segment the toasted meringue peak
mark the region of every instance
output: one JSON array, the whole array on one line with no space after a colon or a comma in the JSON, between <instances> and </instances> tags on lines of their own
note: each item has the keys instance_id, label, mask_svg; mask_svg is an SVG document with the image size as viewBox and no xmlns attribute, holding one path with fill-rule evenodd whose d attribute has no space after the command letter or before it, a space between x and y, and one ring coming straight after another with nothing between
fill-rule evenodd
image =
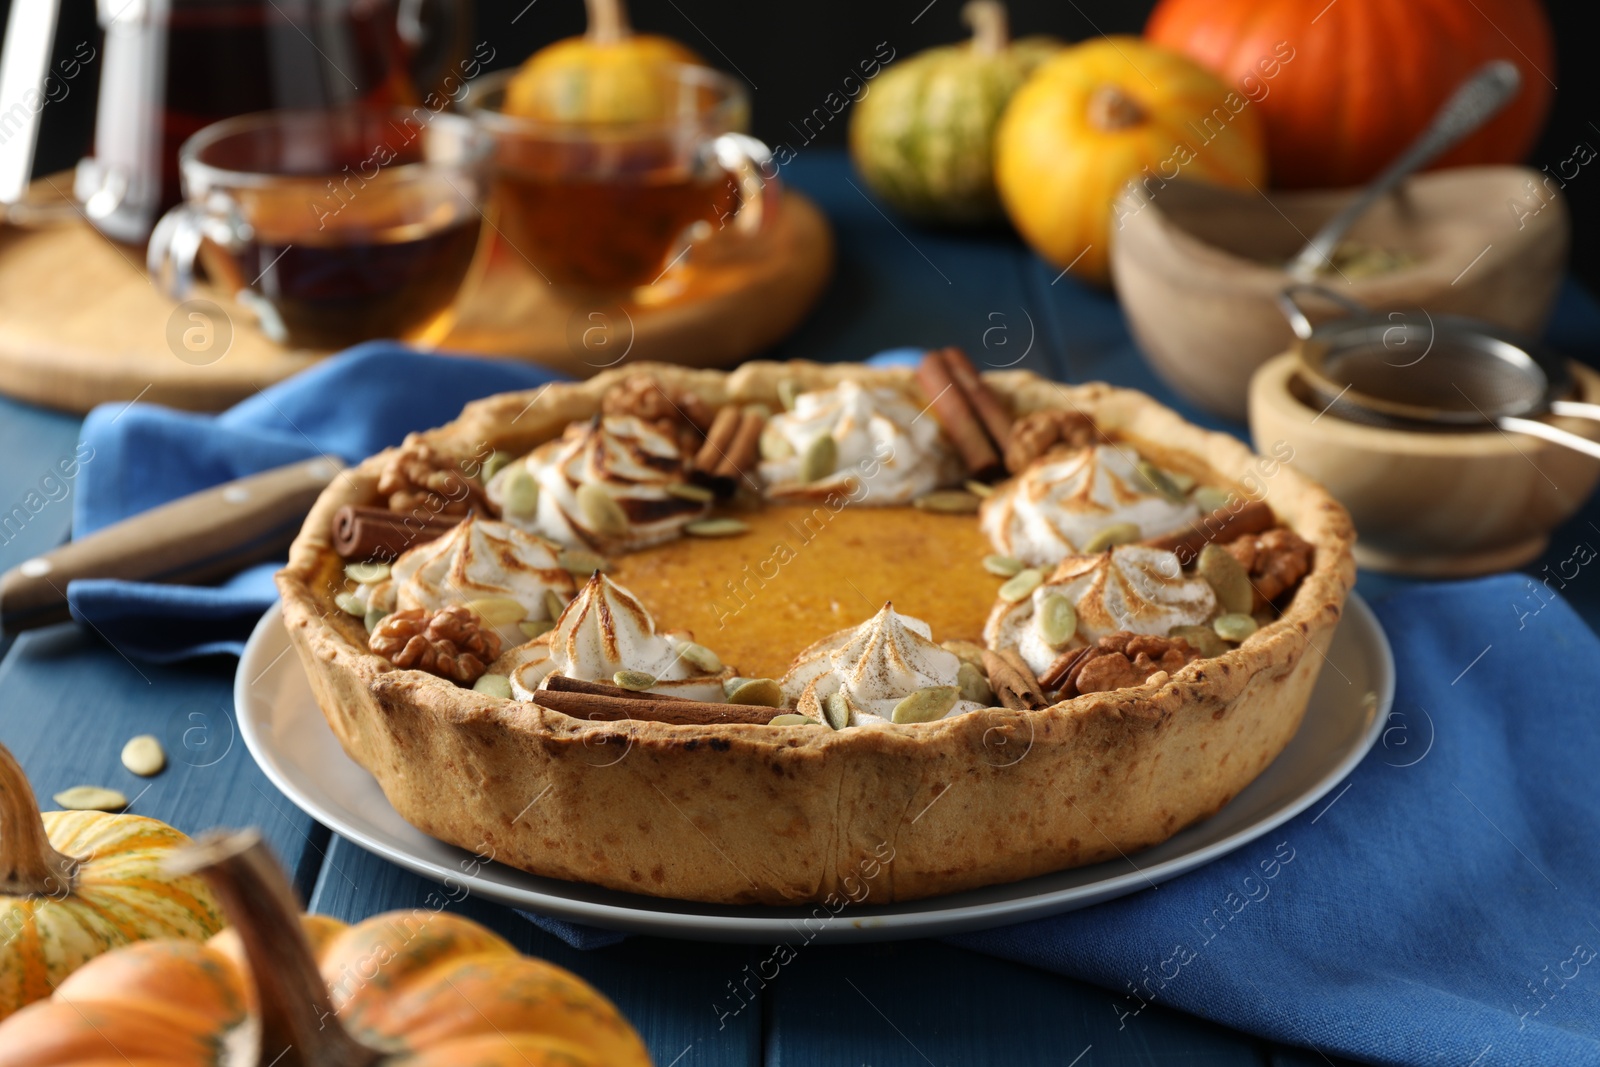
<instances>
[{"instance_id":1,"label":"toasted meringue peak","mask_svg":"<svg viewBox=\"0 0 1600 1067\"><path fill-rule=\"evenodd\" d=\"M562 437L544 445L498 471L487 487L488 500L500 510L504 521L568 547L590 548L610 555L631 551L670 540L680 534L684 526L705 514L708 504L671 495L668 487L687 483L689 457L684 456L676 440L635 416L609 415L570 425ZM618 524L611 526L583 506L578 489L586 485L598 487L617 507ZM530 512L518 511L519 503L537 497ZM538 490L535 494L525 484L530 475Z\"/></svg>"},{"instance_id":2,"label":"toasted meringue peak","mask_svg":"<svg viewBox=\"0 0 1600 1067\"><path fill-rule=\"evenodd\" d=\"M985 627L985 642L993 649L1015 649L1036 673L1043 673L1064 650L1090 643L1116 631L1165 636L1176 625L1204 625L1218 609L1214 592L1205 580L1184 576L1177 555L1167 550L1139 545L1123 545L1097 555L1067 557L1030 597L1014 604L998 600ZM1046 597L1062 595L1076 608L1078 623L1076 638L1057 649L1045 644L1034 621Z\"/></svg>"},{"instance_id":3,"label":"toasted meringue peak","mask_svg":"<svg viewBox=\"0 0 1600 1067\"><path fill-rule=\"evenodd\" d=\"M510 599L523 606L524 616L496 626L507 645L526 638L517 628L518 621L550 620L547 593L553 591L565 602L575 590L574 577L559 564L559 546L499 521L470 515L442 537L410 549L394 562L390 575L396 607L402 610L417 608L432 612L448 605Z\"/></svg>"},{"instance_id":4,"label":"toasted meringue peak","mask_svg":"<svg viewBox=\"0 0 1600 1067\"><path fill-rule=\"evenodd\" d=\"M1102 529L1127 522L1139 527L1140 541L1170 533L1199 517L1199 510L1192 502L1175 502L1155 491L1138 471L1139 458L1125 443L1087 447L1064 456L1045 456L1000 488L982 504L980 525L998 552L1018 558L1030 566L1051 566L1076 553Z\"/></svg>"},{"instance_id":5,"label":"toasted meringue peak","mask_svg":"<svg viewBox=\"0 0 1600 1067\"><path fill-rule=\"evenodd\" d=\"M734 675L730 667L711 675L699 669L681 653L693 640L685 633L657 633L653 619L634 594L597 572L563 611L554 630L503 655L496 665L511 678L513 696L520 700L536 699L535 692L548 676L558 674L575 679L610 683L619 670L641 671L658 679L649 692L711 702L725 701L724 680Z\"/></svg>"},{"instance_id":6,"label":"toasted meringue peak","mask_svg":"<svg viewBox=\"0 0 1600 1067\"><path fill-rule=\"evenodd\" d=\"M853 502L880 505L905 504L939 486L959 481L962 468L935 421L900 391L887 387L869 388L848 380L830 389L799 394L791 411L775 415L768 424L767 436L783 441L791 455L763 461L760 468L768 496L774 499L823 498L834 492L851 497ZM836 445L832 473L808 482L801 482L802 460L817 438L831 434Z\"/></svg>"},{"instance_id":7,"label":"toasted meringue peak","mask_svg":"<svg viewBox=\"0 0 1600 1067\"><path fill-rule=\"evenodd\" d=\"M888 603L875 616L858 626L835 633L804 649L792 663L781 683L786 704L793 704L798 712L825 722L821 701L833 693L844 692L852 706L851 725L890 720L897 703L918 690L932 686L958 686L959 657L932 641L930 627L922 620L896 613ZM959 700L945 717L965 713L982 707L974 701Z\"/></svg>"}]
</instances>

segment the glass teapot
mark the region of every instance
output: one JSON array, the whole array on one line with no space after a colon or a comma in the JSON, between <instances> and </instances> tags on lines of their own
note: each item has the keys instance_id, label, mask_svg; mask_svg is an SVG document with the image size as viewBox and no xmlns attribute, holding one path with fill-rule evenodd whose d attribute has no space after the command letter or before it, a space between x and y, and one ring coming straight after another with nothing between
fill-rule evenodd
<instances>
[{"instance_id":1,"label":"glass teapot","mask_svg":"<svg viewBox=\"0 0 1600 1067\"><path fill-rule=\"evenodd\" d=\"M89 220L108 237L128 243L143 243L157 219L182 199L177 164L179 146L193 133L217 120L258 110L422 104L435 91L455 95L491 56L467 52L471 20L469 0L98 0L99 20L106 33L92 153L77 167L75 194Z\"/></svg>"}]
</instances>

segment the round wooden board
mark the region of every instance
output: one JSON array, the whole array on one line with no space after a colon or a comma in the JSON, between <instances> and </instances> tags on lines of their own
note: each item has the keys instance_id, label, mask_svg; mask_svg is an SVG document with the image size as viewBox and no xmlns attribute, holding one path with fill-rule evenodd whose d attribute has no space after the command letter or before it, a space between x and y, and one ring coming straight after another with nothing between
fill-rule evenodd
<instances>
[{"instance_id":1,"label":"round wooden board","mask_svg":"<svg viewBox=\"0 0 1600 1067\"><path fill-rule=\"evenodd\" d=\"M111 243L81 220L31 232L0 225L0 392L39 404L82 413L98 403L139 399L195 410L218 410L306 367L327 353L279 348L256 331L248 312L217 292L198 291L192 296L218 305L231 321L231 341L221 359L185 350L182 333L199 322L156 289L142 268L142 251ZM561 299L506 244L492 237L476 281L468 285L454 329L439 346L442 351L524 359L577 376L587 376L627 358L706 366L730 365L776 342L795 327L820 294L832 269L834 240L817 206L796 192L786 190L781 210L758 237L717 236L704 243L643 300L592 306ZM54 188L71 187L58 178Z\"/></svg>"}]
</instances>

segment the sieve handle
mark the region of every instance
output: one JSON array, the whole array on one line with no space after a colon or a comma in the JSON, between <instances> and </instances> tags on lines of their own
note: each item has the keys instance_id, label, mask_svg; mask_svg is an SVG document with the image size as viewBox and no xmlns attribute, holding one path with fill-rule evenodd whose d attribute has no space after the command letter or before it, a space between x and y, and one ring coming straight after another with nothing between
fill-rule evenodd
<instances>
[{"instance_id":1,"label":"sieve handle","mask_svg":"<svg viewBox=\"0 0 1600 1067\"><path fill-rule=\"evenodd\" d=\"M1297 337L1302 340L1310 339L1315 328L1296 298L1301 294L1311 294L1339 306L1352 316L1360 316L1370 314L1367 308L1351 299L1320 285L1309 283L1294 283L1282 289L1276 298L1276 303Z\"/></svg>"},{"instance_id":2,"label":"sieve handle","mask_svg":"<svg viewBox=\"0 0 1600 1067\"><path fill-rule=\"evenodd\" d=\"M1550 403L1550 413L1559 416L1588 419L1600 421L1600 404L1558 400Z\"/></svg>"},{"instance_id":3,"label":"sieve handle","mask_svg":"<svg viewBox=\"0 0 1600 1067\"><path fill-rule=\"evenodd\" d=\"M1537 420L1514 417L1500 417L1495 424L1503 430L1518 432L1537 437L1600 459L1600 443L1571 432ZM1600 405L1578 404L1567 402L1557 402L1568 407L1588 408L1595 412L1600 413ZM1556 405L1552 405L1552 414L1576 414L1580 417L1600 418L1600 414L1581 414L1556 410Z\"/></svg>"}]
</instances>

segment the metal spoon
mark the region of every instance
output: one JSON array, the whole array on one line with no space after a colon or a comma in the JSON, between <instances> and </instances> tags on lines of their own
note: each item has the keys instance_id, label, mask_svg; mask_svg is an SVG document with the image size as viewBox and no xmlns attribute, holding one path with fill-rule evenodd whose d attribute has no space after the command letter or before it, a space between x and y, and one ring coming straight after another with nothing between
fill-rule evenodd
<instances>
[{"instance_id":1,"label":"metal spoon","mask_svg":"<svg viewBox=\"0 0 1600 1067\"><path fill-rule=\"evenodd\" d=\"M1522 79L1517 66L1506 60L1492 60L1463 82L1435 115L1429 125L1407 149L1365 187L1360 194L1332 217L1285 267L1296 281L1311 282L1354 223L1378 200L1389 193L1405 179L1484 124L1518 93Z\"/></svg>"}]
</instances>

